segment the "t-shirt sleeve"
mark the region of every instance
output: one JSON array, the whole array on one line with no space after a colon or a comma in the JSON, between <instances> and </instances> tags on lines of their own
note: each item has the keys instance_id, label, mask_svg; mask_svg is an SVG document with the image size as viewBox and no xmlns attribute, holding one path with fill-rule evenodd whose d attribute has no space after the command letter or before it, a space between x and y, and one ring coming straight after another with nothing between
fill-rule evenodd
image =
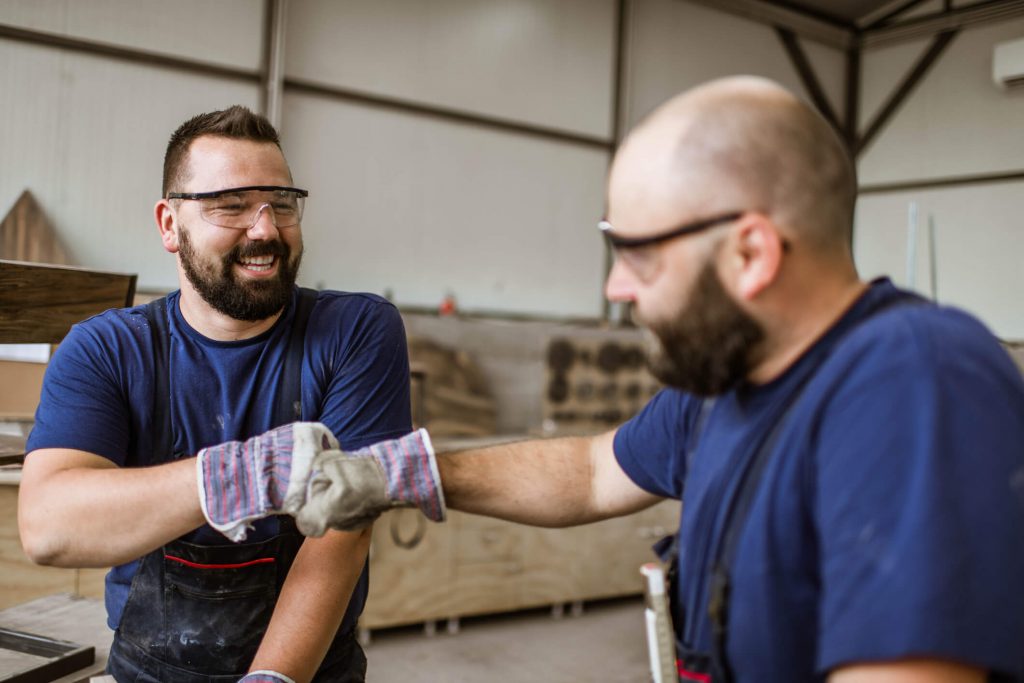
<instances>
[{"instance_id":1,"label":"t-shirt sleeve","mask_svg":"<svg viewBox=\"0 0 1024 683\"><path fill-rule=\"evenodd\" d=\"M1024 383L996 342L972 319L960 314L922 333L919 325L907 325L884 338L865 345L850 359L849 378L823 409L816 466L816 517L822 559L818 670L825 672L843 664L906 657L932 657L968 663L1018 676L1024 674L1024 495Z\"/></svg>"},{"instance_id":2,"label":"t-shirt sleeve","mask_svg":"<svg viewBox=\"0 0 1024 683\"><path fill-rule=\"evenodd\" d=\"M94 318L86 323L74 326L56 350L46 370L34 424L26 446L28 452L46 448L69 448L100 455L119 465L124 464L130 436L128 408L122 382L122 370L116 368L112 356L121 348L119 340L105 320Z\"/></svg>"},{"instance_id":3,"label":"t-shirt sleeve","mask_svg":"<svg viewBox=\"0 0 1024 683\"><path fill-rule=\"evenodd\" d=\"M689 400L684 394L667 388L658 393L641 411L617 430L614 440L614 452L619 465L635 484L653 494L664 497L681 499L686 473L685 449L688 424L692 422Z\"/></svg>"},{"instance_id":4,"label":"t-shirt sleeve","mask_svg":"<svg viewBox=\"0 0 1024 683\"><path fill-rule=\"evenodd\" d=\"M338 346L331 351L333 357L324 373L325 390L319 420L329 427L345 449L354 450L379 441L401 436L412 430L409 379L409 359L403 322L396 307L382 300L366 298L357 315L341 317L335 322L343 327Z\"/></svg>"}]
</instances>

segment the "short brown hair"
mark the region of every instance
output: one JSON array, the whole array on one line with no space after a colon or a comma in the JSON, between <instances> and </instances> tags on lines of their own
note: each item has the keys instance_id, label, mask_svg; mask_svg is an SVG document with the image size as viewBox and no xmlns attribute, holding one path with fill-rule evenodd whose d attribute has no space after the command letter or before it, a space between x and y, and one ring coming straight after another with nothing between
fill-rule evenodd
<instances>
[{"instance_id":1,"label":"short brown hair","mask_svg":"<svg viewBox=\"0 0 1024 683\"><path fill-rule=\"evenodd\" d=\"M191 143L197 138L206 135L210 135L263 142L276 144L280 150L280 143L277 131L265 117L238 104L226 109L197 115L183 123L172 135L168 143L164 159L162 193L164 197L184 180L183 171Z\"/></svg>"}]
</instances>

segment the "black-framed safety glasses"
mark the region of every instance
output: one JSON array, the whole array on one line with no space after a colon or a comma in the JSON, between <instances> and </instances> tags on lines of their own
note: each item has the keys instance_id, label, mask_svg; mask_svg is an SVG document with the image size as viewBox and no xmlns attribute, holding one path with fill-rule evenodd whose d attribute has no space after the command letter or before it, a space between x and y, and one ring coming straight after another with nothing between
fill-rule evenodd
<instances>
[{"instance_id":1,"label":"black-framed safety glasses","mask_svg":"<svg viewBox=\"0 0 1024 683\"><path fill-rule=\"evenodd\" d=\"M716 226L738 220L746 212L736 211L688 223L657 234L629 237L617 234L613 225L604 219L598 222L598 226L616 258L621 260L641 279L646 280L652 275L657 263L655 246L676 238L704 231Z\"/></svg>"},{"instance_id":2,"label":"black-framed safety glasses","mask_svg":"<svg viewBox=\"0 0 1024 683\"><path fill-rule=\"evenodd\" d=\"M256 224L261 213L267 208L276 228L294 227L300 223L308 191L299 188L280 186L245 186L208 192L194 193L171 192L167 194L166 199L192 200L198 203L201 217L207 222L220 227L248 230Z\"/></svg>"}]
</instances>

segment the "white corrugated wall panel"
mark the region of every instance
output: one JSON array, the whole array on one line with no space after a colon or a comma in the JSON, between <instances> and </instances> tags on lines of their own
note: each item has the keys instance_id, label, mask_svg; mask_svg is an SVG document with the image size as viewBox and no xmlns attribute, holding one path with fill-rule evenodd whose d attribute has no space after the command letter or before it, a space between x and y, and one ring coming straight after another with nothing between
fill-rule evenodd
<instances>
[{"instance_id":1,"label":"white corrugated wall panel","mask_svg":"<svg viewBox=\"0 0 1024 683\"><path fill-rule=\"evenodd\" d=\"M806 92L773 27L699 5L678 0L634 0L630 26L626 121L632 126L668 98L684 90L715 78L739 74L750 74L774 79L799 95ZM840 50L800 39L815 69L819 82L837 113L841 113L844 105L844 58Z\"/></svg>"},{"instance_id":2,"label":"white corrugated wall panel","mask_svg":"<svg viewBox=\"0 0 1024 683\"><path fill-rule=\"evenodd\" d=\"M194 114L238 103L253 107L258 105L258 90L254 85L227 81L0 40L0 82L4 83L0 104L0 146L4 156L0 168L0 216L6 213L23 189L34 192L78 265L139 274L139 288L169 288L177 285L173 259L160 245L151 209L159 196L165 144L176 126Z\"/></svg>"},{"instance_id":3,"label":"white corrugated wall panel","mask_svg":"<svg viewBox=\"0 0 1024 683\"><path fill-rule=\"evenodd\" d=\"M452 292L462 308L558 315L599 315L601 307L604 247L595 225L602 211L606 153L582 147L301 95L285 96L283 137L296 182L311 189L303 225L307 249L301 279L307 283L348 290L390 291L399 304L436 306L444 295Z\"/></svg>"},{"instance_id":4,"label":"white corrugated wall panel","mask_svg":"<svg viewBox=\"0 0 1024 683\"><path fill-rule=\"evenodd\" d=\"M258 0L175 0L171 3L164 0L3 0L0 4L0 23L38 31L57 34L256 71L261 65L264 3Z\"/></svg>"},{"instance_id":5,"label":"white corrugated wall panel","mask_svg":"<svg viewBox=\"0 0 1024 683\"><path fill-rule=\"evenodd\" d=\"M992 25L965 29L957 36L859 160L859 170L862 184L872 184L1024 169L1024 96L1019 92L1001 91L992 81L992 53L995 43L1024 36L1024 19ZM899 80L930 42L925 41L866 51L863 60L862 127L867 125L891 91L895 80Z\"/></svg>"},{"instance_id":6,"label":"white corrugated wall panel","mask_svg":"<svg viewBox=\"0 0 1024 683\"><path fill-rule=\"evenodd\" d=\"M1000 337L1024 341L1024 279L1024 215L1021 198L1024 194L1024 182L1011 182L861 196L858 202L855 235L855 256L861 276L889 275L900 285L909 285L925 294L930 295L930 256L928 216L934 217L938 300L965 308L980 318ZM908 207L913 200L918 206L915 282L907 283Z\"/></svg>"},{"instance_id":7,"label":"white corrugated wall panel","mask_svg":"<svg viewBox=\"0 0 1024 683\"><path fill-rule=\"evenodd\" d=\"M339 2L335 0L291 0L287 22L286 72L288 76L400 99L600 137L610 135L615 35L615 0L403 0L377 0L373 2Z\"/></svg>"}]
</instances>

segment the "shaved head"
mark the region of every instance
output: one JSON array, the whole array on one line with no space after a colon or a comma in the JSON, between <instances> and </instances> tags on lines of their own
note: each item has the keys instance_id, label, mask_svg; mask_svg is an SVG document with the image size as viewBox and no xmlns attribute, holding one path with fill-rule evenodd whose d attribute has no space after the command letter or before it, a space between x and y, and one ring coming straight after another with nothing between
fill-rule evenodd
<instances>
[{"instance_id":1,"label":"shaved head","mask_svg":"<svg viewBox=\"0 0 1024 683\"><path fill-rule=\"evenodd\" d=\"M768 216L794 239L820 251L848 254L851 248L853 211L856 193L855 171L847 151L834 130L816 111L774 82L754 77L735 77L713 81L679 95L655 110L624 142L612 167L609 189L609 210L614 213L618 205L645 208L630 214L651 229L735 211L760 211Z\"/></svg>"}]
</instances>

